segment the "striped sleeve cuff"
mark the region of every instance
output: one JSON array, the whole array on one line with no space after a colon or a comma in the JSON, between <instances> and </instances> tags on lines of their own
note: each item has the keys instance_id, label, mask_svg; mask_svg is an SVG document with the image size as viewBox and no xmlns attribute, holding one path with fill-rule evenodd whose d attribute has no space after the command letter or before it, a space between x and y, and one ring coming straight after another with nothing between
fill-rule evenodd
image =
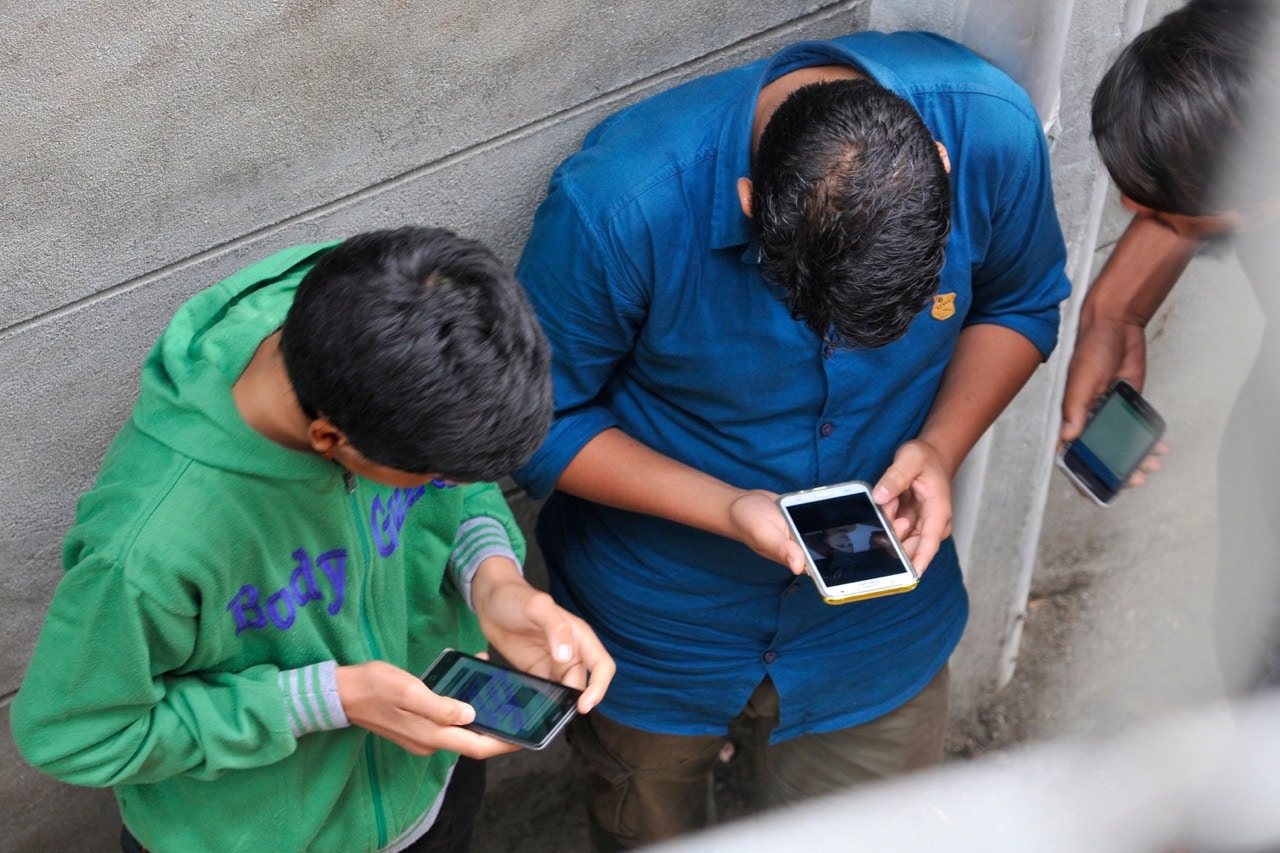
<instances>
[{"instance_id":1,"label":"striped sleeve cuff","mask_svg":"<svg viewBox=\"0 0 1280 853\"><path fill-rule=\"evenodd\" d=\"M292 731L295 738L311 732L339 729L350 725L340 700L336 680L336 661L327 662L279 672L278 683L284 700Z\"/></svg>"},{"instance_id":2,"label":"striped sleeve cuff","mask_svg":"<svg viewBox=\"0 0 1280 853\"><path fill-rule=\"evenodd\" d=\"M449 561L449 567L455 582L468 605L474 610L472 599L472 582L481 562L493 556L507 557L519 568L520 564L512 547L505 528L497 520L487 517L476 517L460 525Z\"/></svg>"}]
</instances>

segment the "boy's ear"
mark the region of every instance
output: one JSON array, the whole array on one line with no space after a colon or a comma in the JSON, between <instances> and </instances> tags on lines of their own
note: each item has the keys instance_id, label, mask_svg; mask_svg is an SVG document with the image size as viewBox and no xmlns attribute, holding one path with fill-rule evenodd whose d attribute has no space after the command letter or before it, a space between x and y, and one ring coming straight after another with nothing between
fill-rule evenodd
<instances>
[{"instance_id":1,"label":"boy's ear","mask_svg":"<svg viewBox=\"0 0 1280 853\"><path fill-rule=\"evenodd\" d=\"M331 458L334 451L349 444L345 434L326 418L322 416L311 421L308 427L308 439L314 451L323 456Z\"/></svg>"}]
</instances>

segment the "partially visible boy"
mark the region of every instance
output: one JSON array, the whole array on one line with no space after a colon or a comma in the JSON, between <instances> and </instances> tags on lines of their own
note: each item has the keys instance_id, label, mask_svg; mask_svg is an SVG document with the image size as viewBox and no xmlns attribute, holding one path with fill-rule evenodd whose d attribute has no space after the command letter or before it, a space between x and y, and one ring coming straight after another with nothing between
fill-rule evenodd
<instances>
[{"instance_id":1,"label":"partially visible boy","mask_svg":"<svg viewBox=\"0 0 1280 853\"><path fill-rule=\"evenodd\" d=\"M1275 437L1280 418L1280 334L1280 173L1273 143L1280 128L1280 5L1274 0L1191 0L1130 41L1103 76L1092 100L1092 130L1102 161L1134 216L1084 300L1062 402L1062 441L1079 436L1091 407L1112 379L1123 378L1142 389L1147 369L1146 327L1201 246L1233 247L1267 321L1259 353L1228 418L1218 461L1218 573L1215 630L1223 682L1232 695L1280 685L1280 536L1275 521L1280 511L1280 455L1275 454ZM1154 456L1146 464L1146 474L1161 467Z\"/></svg>"},{"instance_id":2,"label":"partially visible boy","mask_svg":"<svg viewBox=\"0 0 1280 853\"><path fill-rule=\"evenodd\" d=\"M514 748L459 727L474 718L471 706L429 692L418 677L444 646L479 653L488 642L516 667L586 687L578 707L584 713L603 698L614 664L586 624L525 583L519 569L525 543L493 480L526 461L549 429L551 403L548 347L514 278L484 246L439 229L407 228L358 235L344 242L294 247L247 268L190 300L175 316L144 365L140 400L106 455L97 483L82 499L64 549L65 570L11 716L15 738L24 758L65 782L114 787L123 813L125 849L180 850L465 850L483 787L483 764L476 761Z\"/></svg>"}]
</instances>

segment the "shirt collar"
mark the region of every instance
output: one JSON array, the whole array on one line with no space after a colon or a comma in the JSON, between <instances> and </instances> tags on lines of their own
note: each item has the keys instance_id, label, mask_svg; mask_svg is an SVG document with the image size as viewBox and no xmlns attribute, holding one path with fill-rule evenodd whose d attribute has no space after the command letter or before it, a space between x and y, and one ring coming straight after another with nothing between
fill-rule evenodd
<instances>
[{"instance_id":1,"label":"shirt collar","mask_svg":"<svg viewBox=\"0 0 1280 853\"><path fill-rule=\"evenodd\" d=\"M879 63L867 61L835 42L803 41L789 46L770 59L756 63L758 71L752 86L746 88L731 106L721 127L716 168L714 197L716 201L711 224L711 246L713 250L749 244L753 238L750 220L742 213L737 188L738 179L749 175L751 134L757 100L761 89L769 83L784 75L800 68L828 64L846 64L856 68L887 88L898 92L901 84L891 70Z\"/></svg>"}]
</instances>

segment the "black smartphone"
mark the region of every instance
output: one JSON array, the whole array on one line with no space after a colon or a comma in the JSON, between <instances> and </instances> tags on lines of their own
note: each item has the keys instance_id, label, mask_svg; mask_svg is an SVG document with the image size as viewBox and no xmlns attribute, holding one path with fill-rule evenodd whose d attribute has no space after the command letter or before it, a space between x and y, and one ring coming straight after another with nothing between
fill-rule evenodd
<instances>
[{"instance_id":1,"label":"black smartphone","mask_svg":"<svg viewBox=\"0 0 1280 853\"><path fill-rule=\"evenodd\" d=\"M475 709L476 717L466 728L533 750L542 750L576 713L576 703L582 692L572 687L525 673L452 649L444 649L428 669L422 680L433 692L466 702Z\"/></svg>"},{"instance_id":2,"label":"black smartphone","mask_svg":"<svg viewBox=\"0 0 1280 853\"><path fill-rule=\"evenodd\" d=\"M1058 464L1073 481L1100 506L1110 506L1125 483L1155 446L1165 430L1165 421L1131 384L1123 380L1115 380L1095 405L1080 436L1063 447L1058 456Z\"/></svg>"}]
</instances>

